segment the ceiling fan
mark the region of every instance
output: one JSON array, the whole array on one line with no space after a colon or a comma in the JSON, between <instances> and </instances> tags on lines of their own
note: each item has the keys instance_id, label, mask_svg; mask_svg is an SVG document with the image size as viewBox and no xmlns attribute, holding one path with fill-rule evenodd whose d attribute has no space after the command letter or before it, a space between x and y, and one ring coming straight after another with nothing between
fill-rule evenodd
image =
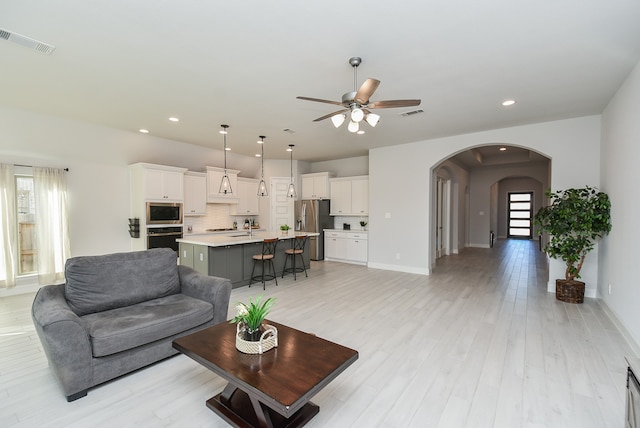
<instances>
[{"instance_id":1,"label":"ceiling fan","mask_svg":"<svg viewBox=\"0 0 640 428\"><path fill-rule=\"evenodd\" d=\"M343 94L341 102L308 97L298 96L297 99L332 104L342 106L343 109L325 115L314 120L316 122L331 118L333 124L337 128L344 122L348 114L349 118L348 131L355 133L361 133L359 124L363 120L373 127L378 123L380 116L371 112L370 109L391 108L417 106L421 103L420 99L393 100L377 101L371 101L370 98L376 90L380 83L377 79L369 78L357 89L357 68L363 60L359 57L353 57L349 59L349 64L354 68L354 91Z\"/></svg>"}]
</instances>

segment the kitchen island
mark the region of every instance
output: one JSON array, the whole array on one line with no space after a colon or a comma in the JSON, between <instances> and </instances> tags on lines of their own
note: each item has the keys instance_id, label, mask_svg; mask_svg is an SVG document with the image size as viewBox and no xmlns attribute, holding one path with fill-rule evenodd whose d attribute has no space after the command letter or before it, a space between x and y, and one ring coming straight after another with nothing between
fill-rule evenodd
<instances>
[{"instance_id":1,"label":"kitchen island","mask_svg":"<svg viewBox=\"0 0 640 428\"><path fill-rule=\"evenodd\" d=\"M253 255L261 253L263 239L278 237L279 241L277 245L274 260L274 264L277 276L281 276L283 271L286 257L284 251L292 246L295 236L303 234L299 232L294 233L291 229L288 234L283 236L281 232L258 231L252 233L239 231L235 233L220 235L186 235L182 238L177 240L179 246L180 264L192 267L201 273L230 279L234 288L249 284L253 267ZM309 241L307 241L303 257L306 269L310 269L309 248ZM304 233L308 236L318 236L320 233ZM261 267L256 267L256 274L260 272Z\"/></svg>"}]
</instances>

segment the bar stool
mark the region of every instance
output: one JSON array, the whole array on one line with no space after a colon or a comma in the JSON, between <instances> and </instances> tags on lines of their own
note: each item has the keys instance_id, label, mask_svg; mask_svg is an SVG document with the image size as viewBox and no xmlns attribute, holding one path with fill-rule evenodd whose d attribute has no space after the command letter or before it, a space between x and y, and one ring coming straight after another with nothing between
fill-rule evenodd
<instances>
[{"instance_id":1,"label":"bar stool","mask_svg":"<svg viewBox=\"0 0 640 428\"><path fill-rule=\"evenodd\" d=\"M283 271L282 276L283 278L286 272L292 272L294 275L294 280L296 280L296 273L304 271L306 277L308 277L304 260L303 256L304 252L305 245L307 241L308 237L307 235L297 235L293 240L291 248L285 250L286 257ZM302 267L296 267L296 255L300 258ZM291 266L293 267L287 268L287 262L291 256L292 261Z\"/></svg>"},{"instance_id":2,"label":"bar stool","mask_svg":"<svg viewBox=\"0 0 640 428\"><path fill-rule=\"evenodd\" d=\"M273 261L275 254L276 247L278 242L278 238L269 238L263 240L262 249L261 253L252 256L253 260L253 265L249 287L250 287L253 281L261 280L263 286L263 290L266 290L265 280L275 280L277 287L277 277ZM255 276L254 275L255 268L257 263L261 264L262 271L261 275ZM272 274L265 274L265 264L269 264Z\"/></svg>"}]
</instances>

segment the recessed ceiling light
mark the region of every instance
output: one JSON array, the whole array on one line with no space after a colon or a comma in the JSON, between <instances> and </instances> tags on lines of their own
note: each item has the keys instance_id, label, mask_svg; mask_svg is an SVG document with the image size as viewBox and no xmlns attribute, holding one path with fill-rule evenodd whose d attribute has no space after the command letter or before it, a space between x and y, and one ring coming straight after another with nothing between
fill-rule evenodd
<instances>
[{"instance_id":1,"label":"recessed ceiling light","mask_svg":"<svg viewBox=\"0 0 640 428\"><path fill-rule=\"evenodd\" d=\"M356 132L358 133L356 134L360 135L365 134L365 131L364 130L360 130Z\"/></svg>"},{"instance_id":2,"label":"recessed ceiling light","mask_svg":"<svg viewBox=\"0 0 640 428\"><path fill-rule=\"evenodd\" d=\"M180 120L179 118L175 117L169 117L168 120L172 122L179 122Z\"/></svg>"},{"instance_id":3,"label":"recessed ceiling light","mask_svg":"<svg viewBox=\"0 0 640 428\"><path fill-rule=\"evenodd\" d=\"M505 151L508 149L505 147L500 147L499 150L501 151Z\"/></svg>"},{"instance_id":4,"label":"recessed ceiling light","mask_svg":"<svg viewBox=\"0 0 640 428\"><path fill-rule=\"evenodd\" d=\"M261 157L261 154L257 153L259 154L255 154L255 157Z\"/></svg>"},{"instance_id":5,"label":"recessed ceiling light","mask_svg":"<svg viewBox=\"0 0 640 428\"><path fill-rule=\"evenodd\" d=\"M224 149L227 151L231 151L231 148L227 147Z\"/></svg>"},{"instance_id":6,"label":"recessed ceiling light","mask_svg":"<svg viewBox=\"0 0 640 428\"><path fill-rule=\"evenodd\" d=\"M139 129L140 134L141 133L148 134L150 131L146 129Z\"/></svg>"},{"instance_id":7,"label":"recessed ceiling light","mask_svg":"<svg viewBox=\"0 0 640 428\"><path fill-rule=\"evenodd\" d=\"M515 104L517 102L514 100L506 100L502 102L502 106L511 106Z\"/></svg>"}]
</instances>

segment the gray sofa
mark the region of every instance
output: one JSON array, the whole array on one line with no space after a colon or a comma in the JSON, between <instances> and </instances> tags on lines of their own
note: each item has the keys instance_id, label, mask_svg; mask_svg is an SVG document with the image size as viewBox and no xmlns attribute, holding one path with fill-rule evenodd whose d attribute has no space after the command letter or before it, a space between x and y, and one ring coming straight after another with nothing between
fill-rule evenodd
<instances>
[{"instance_id":1,"label":"gray sofa","mask_svg":"<svg viewBox=\"0 0 640 428\"><path fill-rule=\"evenodd\" d=\"M227 320L231 283L228 279L205 276L186 266L178 266L175 252L167 248L96 256L75 257L67 260L65 268L66 284L43 286L37 293L32 306L32 318L51 368L60 382L69 402L86 395L89 388L178 353L172 346L172 339Z\"/></svg>"}]
</instances>

